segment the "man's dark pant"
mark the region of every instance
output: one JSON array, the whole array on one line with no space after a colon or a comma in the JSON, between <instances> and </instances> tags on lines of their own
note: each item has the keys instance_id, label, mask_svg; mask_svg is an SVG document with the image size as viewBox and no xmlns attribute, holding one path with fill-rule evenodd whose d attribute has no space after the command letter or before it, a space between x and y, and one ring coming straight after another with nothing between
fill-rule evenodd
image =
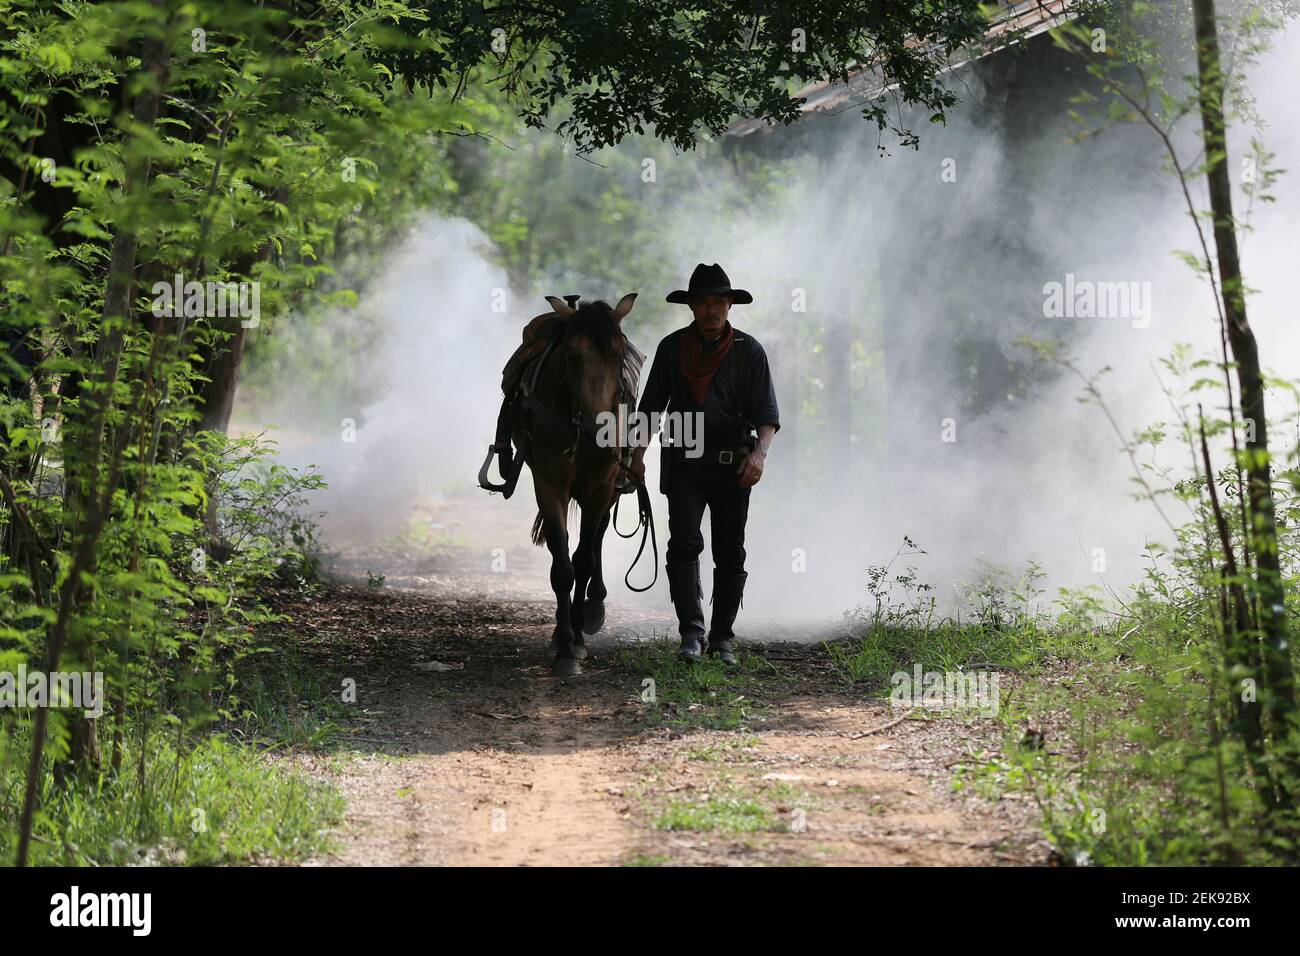
<instances>
[{"instance_id":1,"label":"man's dark pant","mask_svg":"<svg viewBox=\"0 0 1300 956\"><path fill-rule=\"evenodd\" d=\"M730 464L705 463L679 459L673 463L668 488L670 534L666 556L668 566L697 561L703 549L702 519L706 505L710 512L712 552L716 571L722 574L739 574L743 572L746 556L744 539L751 488L742 486L739 480L738 461Z\"/></svg>"},{"instance_id":2,"label":"man's dark pant","mask_svg":"<svg viewBox=\"0 0 1300 956\"><path fill-rule=\"evenodd\" d=\"M743 595L746 576L744 538L751 488L739 484L738 463L724 464L676 460L669 471L667 484L670 532L666 558L668 583L678 619L682 643L679 658L696 661L705 644L710 653L732 666L737 662L731 643L735 636L733 627ZM711 627L705 633L699 556L703 548L701 525L706 506L710 513L714 565Z\"/></svg>"}]
</instances>

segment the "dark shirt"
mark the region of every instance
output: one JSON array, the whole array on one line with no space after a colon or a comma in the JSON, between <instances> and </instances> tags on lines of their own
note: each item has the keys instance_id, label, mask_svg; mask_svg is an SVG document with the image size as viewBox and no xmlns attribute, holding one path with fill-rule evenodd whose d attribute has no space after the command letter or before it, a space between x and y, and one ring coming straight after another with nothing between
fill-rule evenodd
<instances>
[{"instance_id":1,"label":"dark shirt","mask_svg":"<svg viewBox=\"0 0 1300 956\"><path fill-rule=\"evenodd\" d=\"M637 410L646 415L663 411L692 413L704 411L704 448L713 450L732 449L745 443L753 428L768 424L780 429L778 408L767 357L760 343L747 333L735 330L736 339L730 352L715 371L702 406L695 402L680 371L680 337L687 333L694 334L692 325L669 334L659 343ZM745 423L738 398L738 378L736 352L740 348L748 348L752 417ZM707 342L703 344L706 352L716 345Z\"/></svg>"}]
</instances>

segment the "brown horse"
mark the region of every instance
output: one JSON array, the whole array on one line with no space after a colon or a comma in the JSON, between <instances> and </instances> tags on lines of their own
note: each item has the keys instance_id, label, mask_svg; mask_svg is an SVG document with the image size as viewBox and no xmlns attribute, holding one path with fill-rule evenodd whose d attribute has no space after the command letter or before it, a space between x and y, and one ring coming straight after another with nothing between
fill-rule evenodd
<instances>
[{"instance_id":1,"label":"brown horse","mask_svg":"<svg viewBox=\"0 0 1300 956\"><path fill-rule=\"evenodd\" d=\"M602 543L615 499L620 457L619 447L602 447L597 441L600 413L617 413L620 403L634 403L636 394L625 395L624 367L629 358L640 356L621 330L621 321L631 311L636 293L625 295L615 308L603 301L583 302L575 309L554 295L546 298L563 324L561 334L523 398L525 412L518 418L513 438L517 447L525 448L525 460L532 474L539 512L533 526L533 542L547 547L552 557L550 580L557 599L553 671L558 677L581 674L580 660L587 656L584 634L595 634L604 625L606 589L601 566ZM578 504L581 514L577 546L570 557L568 519L571 501Z\"/></svg>"}]
</instances>

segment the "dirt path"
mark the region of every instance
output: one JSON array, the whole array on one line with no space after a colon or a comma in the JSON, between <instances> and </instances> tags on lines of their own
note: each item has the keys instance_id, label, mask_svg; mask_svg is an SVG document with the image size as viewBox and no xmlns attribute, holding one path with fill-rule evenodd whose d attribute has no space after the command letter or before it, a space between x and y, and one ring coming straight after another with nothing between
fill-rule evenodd
<instances>
[{"instance_id":1,"label":"dirt path","mask_svg":"<svg viewBox=\"0 0 1300 956\"><path fill-rule=\"evenodd\" d=\"M915 714L895 724L896 713L835 677L820 644L750 644L741 674L726 675L717 664L688 675L671 664L672 643L663 640L665 621L633 620L596 639L582 677L551 678L545 649L554 607L545 600L433 595L332 585L324 593L287 604L301 652L325 673L357 681L355 716L336 751L291 757L312 774L333 781L349 800L336 852L316 864L469 865L1035 864L1048 858L1030 806L1006 800L994 804L952 792L952 768L968 756L998 749L997 725L987 719ZM655 680L655 700L645 701L647 676Z\"/></svg>"},{"instance_id":2,"label":"dirt path","mask_svg":"<svg viewBox=\"0 0 1300 956\"><path fill-rule=\"evenodd\" d=\"M289 758L340 788L349 804L335 852L316 864L469 865L1036 864L1049 858L1032 806L1018 799L989 802L953 789L954 769L974 756L996 754L1001 738L997 722L975 716L915 714L900 722L885 702L837 676L821 642L844 632L831 624L798 629L742 619L745 652L740 673L726 673L717 663L693 669L674 665L671 608L630 597L613 583L606 630L595 638L582 676L565 680L550 676L547 646L554 616L545 551L527 545L518 519L484 497L430 501L415 510L406 532L382 546L344 546L327 570L340 583L282 605L295 621L285 638L296 644L306 669L332 686L355 680L356 695L336 747ZM503 554L510 573L494 573Z\"/></svg>"}]
</instances>

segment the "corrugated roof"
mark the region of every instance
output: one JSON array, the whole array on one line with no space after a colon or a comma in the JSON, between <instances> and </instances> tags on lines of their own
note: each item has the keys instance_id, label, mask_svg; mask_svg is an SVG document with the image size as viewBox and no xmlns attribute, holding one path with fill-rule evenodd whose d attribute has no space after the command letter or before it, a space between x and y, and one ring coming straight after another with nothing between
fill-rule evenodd
<instances>
[{"instance_id":1,"label":"corrugated roof","mask_svg":"<svg viewBox=\"0 0 1300 956\"><path fill-rule=\"evenodd\" d=\"M980 43L962 51L951 59L944 72L952 71L1012 43L1027 39L1073 18L1070 8L1076 5L1076 0L1026 0L1026 2L1010 3L994 18ZM888 90L894 85L885 81L875 66L851 73L848 82L819 81L802 88L795 96L804 100L799 112L839 112L870 101ZM743 136L773 126L764 119L746 119L729 126L725 135Z\"/></svg>"}]
</instances>

